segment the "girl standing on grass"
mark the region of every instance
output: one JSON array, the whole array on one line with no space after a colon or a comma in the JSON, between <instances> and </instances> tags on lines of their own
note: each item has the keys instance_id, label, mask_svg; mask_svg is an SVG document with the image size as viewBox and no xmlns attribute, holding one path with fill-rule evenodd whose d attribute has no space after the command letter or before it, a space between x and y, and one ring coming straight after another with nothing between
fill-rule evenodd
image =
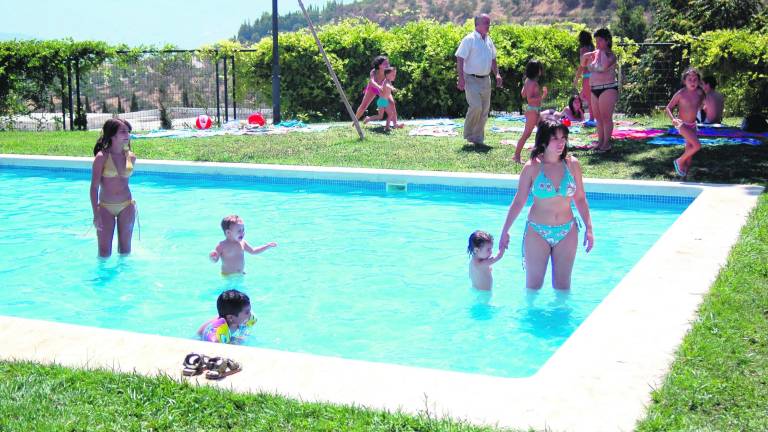
<instances>
[{"instance_id":1,"label":"girl standing on grass","mask_svg":"<svg viewBox=\"0 0 768 432\"><path fill-rule=\"evenodd\" d=\"M527 100L527 106L525 112L526 123L522 134L516 145L513 161L517 163L521 163L521 152L527 140L530 136L540 117L541 105L544 98L546 98L548 91L546 87L541 88L538 81L543 73L543 65L537 60L530 60L527 65L525 73L526 77L523 87L521 91L521 96Z\"/></svg>"},{"instance_id":2,"label":"girl standing on grass","mask_svg":"<svg viewBox=\"0 0 768 432\"><path fill-rule=\"evenodd\" d=\"M684 152L679 158L674 160L673 164L676 175L680 177L686 177L691 166L694 154L700 150L701 146L697 136L697 125L696 116L703 106L705 98L703 90L699 87L700 75L696 69L690 68L684 72L682 79L684 87L673 96L666 108L666 112L679 132L685 138L685 147ZM678 117L674 116L672 110L678 106Z\"/></svg>"},{"instance_id":3,"label":"girl standing on grass","mask_svg":"<svg viewBox=\"0 0 768 432\"><path fill-rule=\"evenodd\" d=\"M358 120L362 117L375 97L380 95L383 89L383 83L385 80L385 69L390 67L388 59L386 56L381 55L374 58L369 76L369 80L363 92L363 99L356 112L356 116Z\"/></svg>"},{"instance_id":4,"label":"girl standing on grass","mask_svg":"<svg viewBox=\"0 0 768 432\"><path fill-rule=\"evenodd\" d=\"M576 70L576 74L574 78L574 88L578 89L578 82L580 77L582 81L581 89L579 94L584 104L584 110L589 110L589 119L590 123L594 119L589 102L590 98L590 82L591 72L579 64ZM595 51L595 47L593 43L592 35L587 30L581 30L578 36L579 44L578 54L580 60L586 53Z\"/></svg>"}]
</instances>

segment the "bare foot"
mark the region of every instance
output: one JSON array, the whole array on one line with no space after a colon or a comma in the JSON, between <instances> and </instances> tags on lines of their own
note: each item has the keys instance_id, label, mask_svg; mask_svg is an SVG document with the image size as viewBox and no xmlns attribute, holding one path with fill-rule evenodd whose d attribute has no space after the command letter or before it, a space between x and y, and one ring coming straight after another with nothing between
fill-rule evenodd
<instances>
[{"instance_id":1,"label":"bare foot","mask_svg":"<svg viewBox=\"0 0 768 432\"><path fill-rule=\"evenodd\" d=\"M595 152L600 154L607 153L611 151L612 147L608 146L610 147L598 147L594 149Z\"/></svg>"},{"instance_id":2,"label":"bare foot","mask_svg":"<svg viewBox=\"0 0 768 432\"><path fill-rule=\"evenodd\" d=\"M401 123L394 126L394 127L399 129L400 128L404 128L404 124Z\"/></svg>"}]
</instances>

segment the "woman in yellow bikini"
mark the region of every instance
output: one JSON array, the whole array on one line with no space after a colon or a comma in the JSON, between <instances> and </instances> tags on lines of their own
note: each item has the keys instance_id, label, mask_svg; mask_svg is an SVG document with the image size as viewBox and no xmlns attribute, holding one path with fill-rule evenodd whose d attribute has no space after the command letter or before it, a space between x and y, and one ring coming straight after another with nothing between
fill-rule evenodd
<instances>
[{"instance_id":1,"label":"woman in yellow bikini","mask_svg":"<svg viewBox=\"0 0 768 432\"><path fill-rule=\"evenodd\" d=\"M136 207L129 188L129 178L132 174L136 156L130 150L130 137L131 125L125 120L114 118L106 121L103 127L101 136L94 147L95 158L93 164L90 197L94 217L93 223L97 230L99 256L106 257L111 255L115 227L117 226L118 236L118 252L122 254L130 254L132 233L136 214Z\"/></svg>"}]
</instances>

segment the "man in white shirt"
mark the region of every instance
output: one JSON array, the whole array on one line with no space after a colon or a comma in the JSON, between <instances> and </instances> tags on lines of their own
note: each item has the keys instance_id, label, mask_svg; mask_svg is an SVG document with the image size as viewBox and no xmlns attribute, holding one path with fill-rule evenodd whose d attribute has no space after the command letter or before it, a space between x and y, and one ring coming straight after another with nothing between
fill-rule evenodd
<instances>
[{"instance_id":1,"label":"man in white shirt","mask_svg":"<svg viewBox=\"0 0 768 432\"><path fill-rule=\"evenodd\" d=\"M491 84L489 77L492 72L495 77L497 87L502 87L502 79L498 71L495 47L488 33L490 25L490 17L485 13L474 18L475 30L463 38L455 54L457 59L458 90L464 91L469 105L464 126L464 139L475 145L484 145L484 131L490 108Z\"/></svg>"}]
</instances>

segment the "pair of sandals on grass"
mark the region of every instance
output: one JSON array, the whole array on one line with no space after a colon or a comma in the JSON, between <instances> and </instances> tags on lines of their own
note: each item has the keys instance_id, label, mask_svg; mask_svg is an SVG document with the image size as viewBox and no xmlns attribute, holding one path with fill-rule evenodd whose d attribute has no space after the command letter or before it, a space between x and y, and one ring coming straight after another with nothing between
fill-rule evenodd
<instances>
[{"instance_id":1,"label":"pair of sandals on grass","mask_svg":"<svg viewBox=\"0 0 768 432\"><path fill-rule=\"evenodd\" d=\"M203 354L191 353L185 357L183 364L184 367L182 372L184 376L196 376L205 372L205 378L212 380L220 380L228 376L236 373L242 370L240 364L230 359L221 357L209 357Z\"/></svg>"}]
</instances>

